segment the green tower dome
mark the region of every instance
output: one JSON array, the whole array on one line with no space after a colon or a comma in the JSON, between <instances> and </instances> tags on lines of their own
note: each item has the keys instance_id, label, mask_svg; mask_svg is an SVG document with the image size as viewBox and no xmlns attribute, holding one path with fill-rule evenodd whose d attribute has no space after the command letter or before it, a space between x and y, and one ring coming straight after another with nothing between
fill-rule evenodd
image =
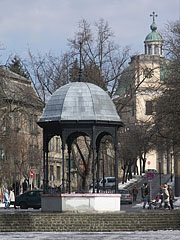
<instances>
[{"instance_id":1,"label":"green tower dome","mask_svg":"<svg viewBox=\"0 0 180 240\"><path fill-rule=\"evenodd\" d=\"M153 31L147 35L145 39L145 42L152 41L163 41L162 37L158 32L154 31Z\"/></svg>"},{"instance_id":2,"label":"green tower dome","mask_svg":"<svg viewBox=\"0 0 180 240\"><path fill-rule=\"evenodd\" d=\"M147 35L145 39L145 42L152 41L163 41L162 37L157 31L156 33L157 27L157 25L155 23L155 17L157 17L157 15L155 15L154 11L152 15L149 15L153 17L153 22L150 27L150 29L153 31Z\"/></svg>"}]
</instances>

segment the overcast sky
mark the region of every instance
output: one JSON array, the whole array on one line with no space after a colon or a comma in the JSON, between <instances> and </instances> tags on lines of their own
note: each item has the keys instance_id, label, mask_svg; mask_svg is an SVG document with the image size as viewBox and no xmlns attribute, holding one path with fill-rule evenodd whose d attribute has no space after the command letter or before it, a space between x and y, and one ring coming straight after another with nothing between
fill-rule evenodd
<instances>
[{"instance_id":1,"label":"overcast sky","mask_svg":"<svg viewBox=\"0 0 180 240\"><path fill-rule=\"evenodd\" d=\"M158 15L156 22L158 26L158 30L162 31L163 28L168 21L177 21L180 17L180 0L0 0L0 43L4 46L4 50L0 52L1 57L0 60L2 64L10 54L17 54L22 57L25 57L28 49L34 52L48 53L50 50L56 54L63 52L66 48L67 44L67 38L72 38L77 30L78 28L78 22L83 18L87 19L92 24L102 18L109 23L115 35L115 41L123 47L127 45L131 47L132 53L136 52L143 53L144 49L144 45L143 42L146 36L150 31L150 25L153 19L149 16L154 10Z\"/></svg>"}]
</instances>

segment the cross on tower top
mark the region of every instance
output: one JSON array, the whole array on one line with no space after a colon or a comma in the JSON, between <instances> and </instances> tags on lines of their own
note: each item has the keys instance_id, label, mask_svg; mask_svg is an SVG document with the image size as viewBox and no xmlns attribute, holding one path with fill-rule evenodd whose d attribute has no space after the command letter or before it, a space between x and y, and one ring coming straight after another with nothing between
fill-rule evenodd
<instances>
[{"instance_id":1,"label":"cross on tower top","mask_svg":"<svg viewBox=\"0 0 180 240\"><path fill-rule=\"evenodd\" d=\"M150 13L150 17L153 17L153 23L155 23L155 17L159 16L157 14L156 15L154 11L151 15Z\"/></svg>"}]
</instances>

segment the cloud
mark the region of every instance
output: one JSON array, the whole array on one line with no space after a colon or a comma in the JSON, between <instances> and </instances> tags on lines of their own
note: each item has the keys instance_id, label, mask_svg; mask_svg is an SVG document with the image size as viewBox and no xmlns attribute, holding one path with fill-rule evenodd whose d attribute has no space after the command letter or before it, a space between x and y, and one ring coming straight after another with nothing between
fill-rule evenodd
<instances>
[{"instance_id":1,"label":"cloud","mask_svg":"<svg viewBox=\"0 0 180 240\"><path fill-rule=\"evenodd\" d=\"M171 0L120 0L33 0L29 1L23 0L0 0L0 42L4 44L8 51L19 51L19 55L27 49L27 46L34 49L38 49L43 52L47 52L51 49L58 50L65 48L67 40L67 38L73 37L75 31L77 31L79 21L83 18L87 19L92 24L102 18L103 18L107 21L114 32L117 40L122 46L131 45L134 50L138 50L143 49L143 42L145 37L150 31L149 27L152 21L149 16L152 11L155 11L158 15L157 23L160 30L167 21L176 21L179 17L179 0L174 0L173 5Z\"/></svg>"}]
</instances>

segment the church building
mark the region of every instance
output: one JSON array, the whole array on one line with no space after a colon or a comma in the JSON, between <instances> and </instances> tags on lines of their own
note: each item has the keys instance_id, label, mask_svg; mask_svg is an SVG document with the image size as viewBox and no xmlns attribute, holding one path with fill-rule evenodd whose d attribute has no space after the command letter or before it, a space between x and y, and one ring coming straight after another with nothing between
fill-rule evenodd
<instances>
[{"instance_id":1,"label":"church building","mask_svg":"<svg viewBox=\"0 0 180 240\"><path fill-rule=\"evenodd\" d=\"M128 104L124 107L122 112L120 113L122 121L124 122L128 131L130 131L133 126L138 126L145 125L150 126L150 129L152 129L153 123L153 116L155 112L154 104L154 100L159 96L160 96L164 87L164 80L163 76L164 68L165 64L167 61L164 56L163 49L163 38L157 30L157 26L155 22L155 18L157 16L154 11L150 16L152 17L152 23L150 26L151 32L145 37L144 46L144 54L136 55L132 56L128 67L123 71L122 76L120 80L119 86L116 93L116 97L120 99L129 99ZM170 164L173 164L170 158L170 150L167 152L162 151L161 149L157 149L157 147L153 147L147 151L146 156L146 162L145 169L156 169L157 171L161 171L161 173L170 173Z\"/></svg>"}]
</instances>

